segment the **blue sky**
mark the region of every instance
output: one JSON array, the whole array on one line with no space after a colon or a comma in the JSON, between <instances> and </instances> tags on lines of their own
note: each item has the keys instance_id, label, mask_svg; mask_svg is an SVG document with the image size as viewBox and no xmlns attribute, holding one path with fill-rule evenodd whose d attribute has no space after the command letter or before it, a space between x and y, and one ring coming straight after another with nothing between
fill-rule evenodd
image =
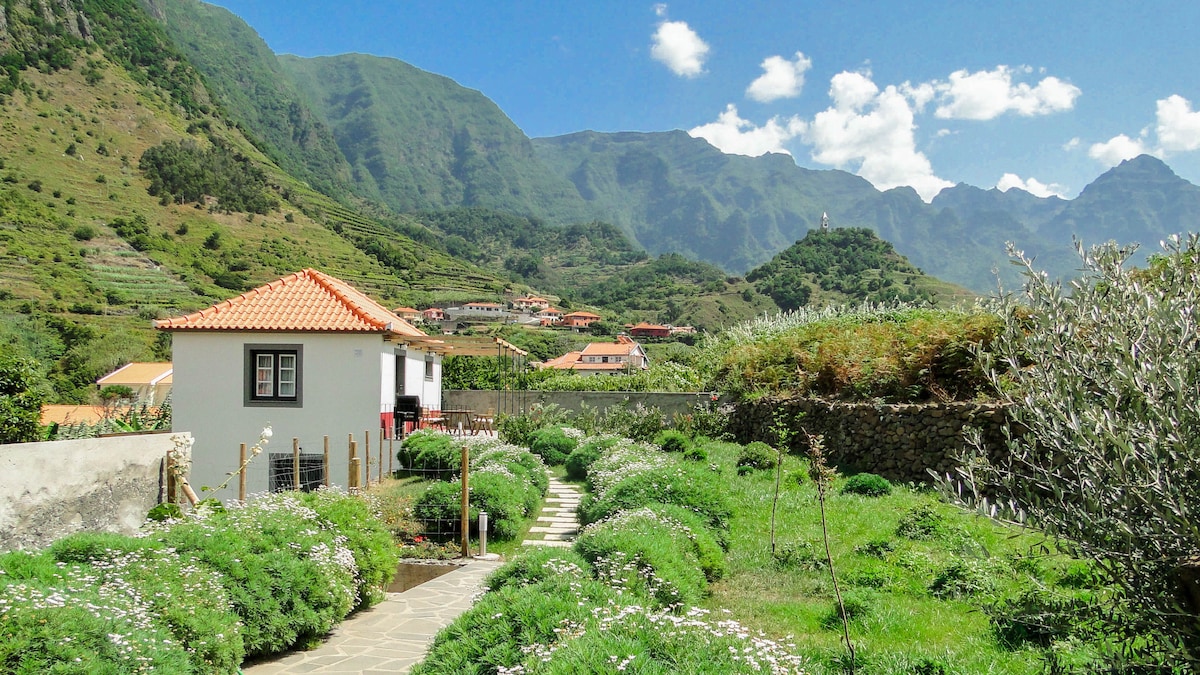
<instances>
[{"instance_id":1,"label":"blue sky","mask_svg":"<svg viewBox=\"0 0 1200 675\"><path fill-rule=\"evenodd\" d=\"M966 2L883 0L724 2L705 0L669 2L402 2L346 0L335 6L314 0L219 0L258 31L275 52L311 56L356 52L395 57L483 92L532 138L581 131L689 131L727 152L756 155L769 151L790 153L802 167L844 169L861 175L881 189L910 184L928 200L941 188L961 181L981 187L1022 187L1036 193L1072 197L1110 166L1144 151L1162 158L1183 177L1200 184L1200 3L1193 0L1130 2L1126 0Z\"/></svg>"}]
</instances>

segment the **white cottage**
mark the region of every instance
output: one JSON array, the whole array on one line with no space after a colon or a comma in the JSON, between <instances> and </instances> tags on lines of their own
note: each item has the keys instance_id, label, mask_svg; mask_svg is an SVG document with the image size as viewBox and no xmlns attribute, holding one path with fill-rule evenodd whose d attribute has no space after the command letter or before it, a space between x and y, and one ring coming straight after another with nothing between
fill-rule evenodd
<instances>
[{"instance_id":1,"label":"white cottage","mask_svg":"<svg viewBox=\"0 0 1200 675\"><path fill-rule=\"evenodd\" d=\"M330 437L330 477L333 485L346 485L348 474L348 438L353 434L362 457L364 434L370 435L372 461L378 461L380 428L392 430L394 407L399 396L417 397L423 407L441 409L441 355L408 343L428 339L425 334L345 282L308 268L195 313L154 323L156 328L173 332L173 429L192 432L195 441L190 482L197 489L218 486L238 465L239 443L254 444L267 424L273 428L273 439L247 469L247 489L251 494L292 485L292 438L300 439L306 481L318 482L325 436ZM237 481L229 489L199 495L228 499L237 497Z\"/></svg>"}]
</instances>

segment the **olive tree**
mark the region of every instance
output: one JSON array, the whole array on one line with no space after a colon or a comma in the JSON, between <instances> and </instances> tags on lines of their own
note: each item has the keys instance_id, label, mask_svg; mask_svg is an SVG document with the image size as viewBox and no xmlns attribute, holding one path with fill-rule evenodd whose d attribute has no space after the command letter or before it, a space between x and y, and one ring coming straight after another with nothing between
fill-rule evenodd
<instances>
[{"instance_id":1,"label":"olive tree","mask_svg":"<svg viewBox=\"0 0 1200 675\"><path fill-rule=\"evenodd\" d=\"M1085 250L1077 244L1083 263L1083 276L1064 285L1035 270L1030 260L1010 247L1010 254L1024 269L1024 291L999 297L1004 330L979 358L997 391L1011 405L1005 453L988 453L977 442L960 470L961 481L980 504L1044 530L1073 554L1093 561L1117 591L1104 618L1107 633L1121 640L1126 651L1178 663L1200 664L1200 314L1200 250L1196 236L1171 239L1144 270L1127 264L1133 250L1110 243Z\"/></svg>"},{"instance_id":2,"label":"olive tree","mask_svg":"<svg viewBox=\"0 0 1200 675\"><path fill-rule=\"evenodd\" d=\"M37 384L37 373L34 363L28 359L9 356L0 356L0 443L19 443L39 440L41 407L46 398Z\"/></svg>"}]
</instances>

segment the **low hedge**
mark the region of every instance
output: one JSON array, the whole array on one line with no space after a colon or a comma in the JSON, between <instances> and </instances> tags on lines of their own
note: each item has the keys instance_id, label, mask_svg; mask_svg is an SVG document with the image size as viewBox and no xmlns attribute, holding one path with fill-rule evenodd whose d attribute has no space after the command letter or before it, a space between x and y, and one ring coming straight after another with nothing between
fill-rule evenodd
<instances>
[{"instance_id":1,"label":"low hedge","mask_svg":"<svg viewBox=\"0 0 1200 675\"><path fill-rule=\"evenodd\" d=\"M619 436L605 435L592 438L582 443L572 451L565 461L566 475L570 480L586 480L592 464L598 460L609 450L623 441Z\"/></svg>"},{"instance_id":2,"label":"low hedge","mask_svg":"<svg viewBox=\"0 0 1200 675\"><path fill-rule=\"evenodd\" d=\"M531 435L529 447L532 452L540 457L549 465L560 465L564 464L568 456L578 445L578 440L566 434L561 427L546 427L536 431Z\"/></svg>"},{"instance_id":3,"label":"low hedge","mask_svg":"<svg viewBox=\"0 0 1200 675\"><path fill-rule=\"evenodd\" d=\"M404 439L397 453L397 459L401 471L406 471L425 474L435 478L447 478L461 470L461 445L455 445L452 436L446 433L427 430L421 430L413 433Z\"/></svg>"},{"instance_id":4,"label":"low hedge","mask_svg":"<svg viewBox=\"0 0 1200 675\"><path fill-rule=\"evenodd\" d=\"M489 536L498 541L512 540L519 535L525 518L535 510L548 489L548 477L542 460L525 449L494 441L473 444L472 452L469 494L469 515L471 531L478 536L478 517L480 510L489 513ZM437 523L437 527L426 527L432 531L457 532L461 527L461 488L459 483L438 481L429 486L414 505L414 517L419 521Z\"/></svg>"},{"instance_id":5,"label":"low hedge","mask_svg":"<svg viewBox=\"0 0 1200 675\"><path fill-rule=\"evenodd\" d=\"M394 571L397 559L393 543L369 509L355 496L325 491L311 495L280 493L200 517L149 525L148 537L77 533L38 554L12 553L0 557L0 672L122 673L149 670L176 673L234 673L245 657L272 654L314 642L357 606L369 605L382 597L381 586Z\"/></svg>"},{"instance_id":6,"label":"low hedge","mask_svg":"<svg viewBox=\"0 0 1200 675\"><path fill-rule=\"evenodd\" d=\"M581 523L590 524L611 516L620 511L639 508L654 503L673 504L698 513L724 544L732 507L718 474L706 468L692 464L672 464L631 474L605 490L598 499L594 494L586 495L580 503L579 512Z\"/></svg>"},{"instance_id":7,"label":"low hedge","mask_svg":"<svg viewBox=\"0 0 1200 675\"><path fill-rule=\"evenodd\" d=\"M650 508L642 508L620 512L605 520L589 526L582 531L575 542L575 548L595 569L597 577L611 586L647 599L659 608L697 604L707 593L707 583L692 541L684 525Z\"/></svg>"}]
</instances>

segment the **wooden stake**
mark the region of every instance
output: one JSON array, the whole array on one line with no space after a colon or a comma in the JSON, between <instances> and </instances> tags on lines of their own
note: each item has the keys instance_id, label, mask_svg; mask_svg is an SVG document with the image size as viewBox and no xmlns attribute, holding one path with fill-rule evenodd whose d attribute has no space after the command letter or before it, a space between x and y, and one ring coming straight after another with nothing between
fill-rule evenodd
<instances>
[{"instance_id":1,"label":"wooden stake","mask_svg":"<svg viewBox=\"0 0 1200 675\"><path fill-rule=\"evenodd\" d=\"M329 438L327 435L323 437L323 447L324 451L323 455L324 481L324 485L326 488L330 487L330 451Z\"/></svg>"},{"instance_id":2,"label":"wooden stake","mask_svg":"<svg viewBox=\"0 0 1200 675\"><path fill-rule=\"evenodd\" d=\"M381 483L383 478L383 454L384 452L383 441L385 429L381 428L380 430L378 456L377 475L377 483Z\"/></svg>"},{"instance_id":3,"label":"wooden stake","mask_svg":"<svg viewBox=\"0 0 1200 675\"><path fill-rule=\"evenodd\" d=\"M300 474L300 454L299 439L294 437L292 440L293 460L293 481L294 491L300 491L301 487Z\"/></svg>"},{"instance_id":4,"label":"wooden stake","mask_svg":"<svg viewBox=\"0 0 1200 675\"><path fill-rule=\"evenodd\" d=\"M348 489L357 488L359 479L359 460L357 456L357 443L351 439L349 446L349 464Z\"/></svg>"},{"instance_id":5,"label":"wooden stake","mask_svg":"<svg viewBox=\"0 0 1200 675\"><path fill-rule=\"evenodd\" d=\"M370 476L371 454L369 430L364 431L364 438L363 455L365 462L365 479L362 484L365 488L370 486Z\"/></svg>"},{"instance_id":6,"label":"wooden stake","mask_svg":"<svg viewBox=\"0 0 1200 675\"><path fill-rule=\"evenodd\" d=\"M388 451L388 474L390 477L393 473L393 461L395 456L394 449L394 438L389 438Z\"/></svg>"},{"instance_id":7,"label":"wooden stake","mask_svg":"<svg viewBox=\"0 0 1200 675\"><path fill-rule=\"evenodd\" d=\"M239 501L246 502L247 479L246 475L247 447L245 443L240 444L239 461L240 468L238 485L239 483Z\"/></svg>"},{"instance_id":8,"label":"wooden stake","mask_svg":"<svg viewBox=\"0 0 1200 675\"><path fill-rule=\"evenodd\" d=\"M165 465L164 469L166 476L166 492L163 499L164 503L175 503L177 491L175 473L175 464L171 455L167 454L165 458Z\"/></svg>"},{"instance_id":9,"label":"wooden stake","mask_svg":"<svg viewBox=\"0 0 1200 675\"><path fill-rule=\"evenodd\" d=\"M469 541L469 529L470 525L469 518L469 448L464 445L461 451L461 533L462 558L470 556Z\"/></svg>"}]
</instances>

